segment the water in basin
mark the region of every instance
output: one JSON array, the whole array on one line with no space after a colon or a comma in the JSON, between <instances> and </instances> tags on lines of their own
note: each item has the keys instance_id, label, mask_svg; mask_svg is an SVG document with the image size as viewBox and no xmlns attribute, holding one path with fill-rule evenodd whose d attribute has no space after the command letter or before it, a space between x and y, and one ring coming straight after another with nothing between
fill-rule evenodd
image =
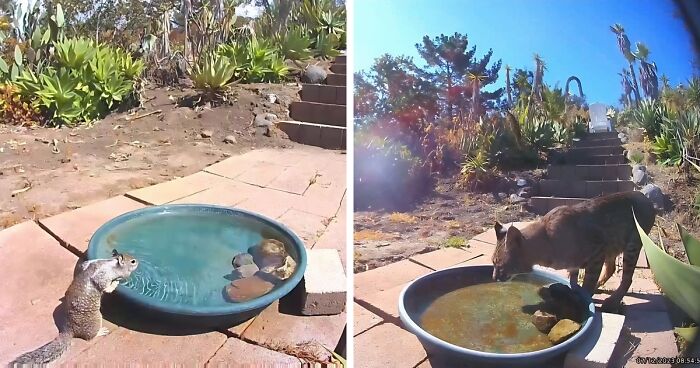
<instances>
[{"instance_id":1,"label":"water in basin","mask_svg":"<svg viewBox=\"0 0 700 368\"><path fill-rule=\"evenodd\" d=\"M224 287L232 282L232 256L242 252L247 252L264 238L273 238L284 241L285 237L275 232L263 223L241 216L231 216L214 212L166 212L153 216L144 216L132 218L116 227L96 245L98 250L96 256L100 258L109 258L113 249L131 254L139 260L139 266L124 284L122 285L152 299L170 304L213 307L231 305L224 295Z\"/></svg>"},{"instance_id":2,"label":"water in basin","mask_svg":"<svg viewBox=\"0 0 700 368\"><path fill-rule=\"evenodd\" d=\"M438 297L430 303L420 317L420 326L430 334L442 340L461 347L479 351L497 353L520 353L540 350L553 346L546 334L541 333L531 322L531 314L524 311L523 307L536 305L544 301L537 292L544 286L552 283L552 281L535 275L519 275L506 282L493 282L489 280L481 280L477 283L448 292Z\"/></svg>"}]
</instances>

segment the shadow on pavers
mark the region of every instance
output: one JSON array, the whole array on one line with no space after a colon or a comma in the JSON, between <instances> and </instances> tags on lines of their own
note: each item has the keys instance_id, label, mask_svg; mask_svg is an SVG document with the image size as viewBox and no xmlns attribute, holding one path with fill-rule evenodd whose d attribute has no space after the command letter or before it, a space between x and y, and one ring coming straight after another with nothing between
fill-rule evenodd
<instances>
[{"instance_id":1,"label":"shadow on pavers","mask_svg":"<svg viewBox=\"0 0 700 368\"><path fill-rule=\"evenodd\" d=\"M104 296L102 300L102 310L103 318L116 325L135 331L152 334L176 336L195 335L230 328L243 323L259 314L262 309L232 316L194 316L190 317L170 314L145 308L116 295L109 294Z\"/></svg>"}]
</instances>

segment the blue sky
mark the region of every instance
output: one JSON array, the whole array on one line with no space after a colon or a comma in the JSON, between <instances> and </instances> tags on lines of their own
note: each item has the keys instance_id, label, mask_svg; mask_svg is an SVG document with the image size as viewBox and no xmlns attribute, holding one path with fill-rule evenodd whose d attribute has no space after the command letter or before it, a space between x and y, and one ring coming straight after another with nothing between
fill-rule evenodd
<instances>
[{"instance_id":1,"label":"blue sky","mask_svg":"<svg viewBox=\"0 0 700 368\"><path fill-rule=\"evenodd\" d=\"M657 63L659 76L666 73L673 85L686 81L693 74L691 37L684 27L681 20L673 16L675 5L669 0L481 0L418 1L414 0L354 0L354 33L353 58L356 70L368 69L375 59L384 53L413 56L418 65L423 65L414 47L426 34L432 38L442 33L449 35L458 32L469 35L470 46L477 45L477 57L481 57L490 47L495 51L492 60L502 59L504 65L534 69L533 53L539 53L544 59L548 69L545 73L545 81L552 85L559 80L561 87L569 76L575 75L580 78L589 103L598 102L617 105L621 90L618 73L627 63L618 49L615 36L608 27L615 23L622 23L633 46L639 41L644 42L651 51L650 59ZM505 86L505 69L501 68L498 86ZM494 90L493 84L486 89Z\"/></svg>"}]
</instances>

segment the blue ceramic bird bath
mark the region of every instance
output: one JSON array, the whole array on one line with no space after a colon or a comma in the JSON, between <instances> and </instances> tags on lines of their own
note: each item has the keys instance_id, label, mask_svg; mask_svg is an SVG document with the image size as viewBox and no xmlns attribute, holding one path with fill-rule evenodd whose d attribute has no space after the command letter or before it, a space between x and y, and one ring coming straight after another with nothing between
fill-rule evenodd
<instances>
[{"instance_id":1,"label":"blue ceramic bird bath","mask_svg":"<svg viewBox=\"0 0 700 368\"><path fill-rule=\"evenodd\" d=\"M492 280L493 266L457 267L434 272L419 278L408 285L402 292L399 299L399 314L405 328L417 336L430 358L449 366L498 367L540 366L555 358L560 357L584 338L591 328L595 309L592 300L581 288L574 286L575 314L580 317L581 327L575 334L557 345L553 345L545 334L540 333L532 323L531 314L544 302L538 293L545 286L558 282L570 287L568 280L551 273L535 270L529 274L520 275L507 282L496 282Z\"/></svg>"},{"instance_id":2,"label":"blue ceramic bird bath","mask_svg":"<svg viewBox=\"0 0 700 368\"><path fill-rule=\"evenodd\" d=\"M133 255L139 260L139 266L127 281L118 286L115 292L130 302L167 317L176 317L188 321L210 325L230 325L246 320L293 290L303 277L307 260L303 242L289 229L276 221L248 211L218 206L182 204L147 207L118 216L101 226L90 239L87 255L88 259L109 258L113 249ZM235 254L249 252L250 248L258 244L263 239L275 239L284 243L290 255L297 263L296 269L289 278L277 284L272 290L256 298L242 302L232 302L226 299L224 288L231 283L232 259Z\"/></svg>"}]
</instances>

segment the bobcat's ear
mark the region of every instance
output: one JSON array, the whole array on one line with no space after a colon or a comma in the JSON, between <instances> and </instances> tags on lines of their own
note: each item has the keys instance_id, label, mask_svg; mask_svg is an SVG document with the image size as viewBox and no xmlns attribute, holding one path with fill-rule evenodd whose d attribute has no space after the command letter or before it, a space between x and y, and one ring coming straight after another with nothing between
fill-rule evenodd
<instances>
[{"instance_id":1,"label":"bobcat's ear","mask_svg":"<svg viewBox=\"0 0 700 368\"><path fill-rule=\"evenodd\" d=\"M502 225L498 222L496 222L494 226L494 228L496 235L498 241L502 240L506 235L506 231L504 230Z\"/></svg>"},{"instance_id":2,"label":"bobcat's ear","mask_svg":"<svg viewBox=\"0 0 700 368\"><path fill-rule=\"evenodd\" d=\"M507 229L506 234L506 246L510 248L512 248L520 245L522 237L521 231L514 226L512 225Z\"/></svg>"}]
</instances>

